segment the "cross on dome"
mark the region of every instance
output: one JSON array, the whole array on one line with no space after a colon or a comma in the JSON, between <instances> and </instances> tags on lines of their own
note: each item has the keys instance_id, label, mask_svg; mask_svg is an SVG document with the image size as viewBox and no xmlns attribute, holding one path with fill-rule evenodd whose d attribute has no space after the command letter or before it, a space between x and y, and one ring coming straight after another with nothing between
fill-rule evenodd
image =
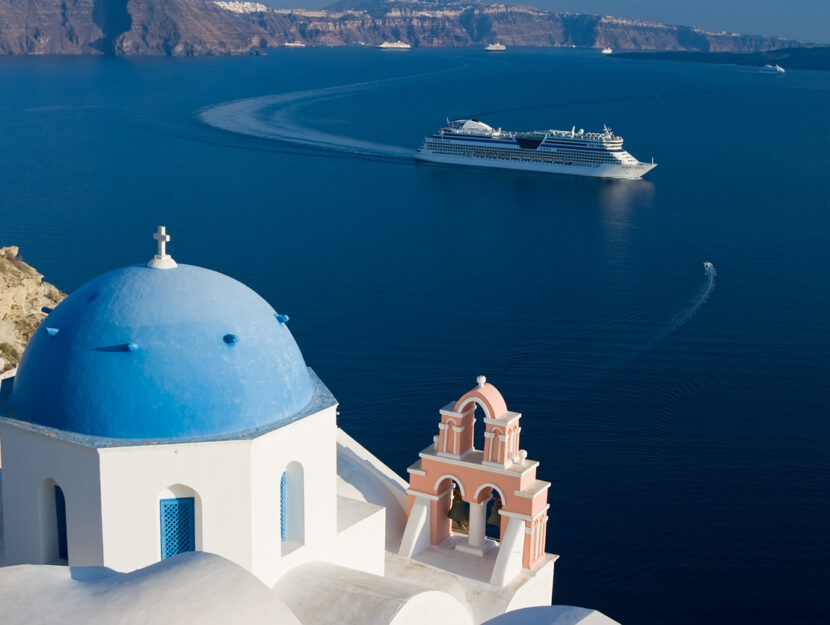
<instances>
[{"instance_id":1,"label":"cross on dome","mask_svg":"<svg viewBox=\"0 0 830 625\"><path fill-rule=\"evenodd\" d=\"M159 224L157 231L153 234L153 238L157 241L158 247L158 252L147 264L148 267L159 269L168 269L175 268L177 264L170 255L166 254L166 245L171 239L170 235L166 233L166 227Z\"/></svg>"},{"instance_id":2,"label":"cross on dome","mask_svg":"<svg viewBox=\"0 0 830 625\"><path fill-rule=\"evenodd\" d=\"M170 235L166 234L166 226L159 226L157 232L153 234L153 238L158 242L158 256L162 257L166 255L166 243L171 240Z\"/></svg>"}]
</instances>

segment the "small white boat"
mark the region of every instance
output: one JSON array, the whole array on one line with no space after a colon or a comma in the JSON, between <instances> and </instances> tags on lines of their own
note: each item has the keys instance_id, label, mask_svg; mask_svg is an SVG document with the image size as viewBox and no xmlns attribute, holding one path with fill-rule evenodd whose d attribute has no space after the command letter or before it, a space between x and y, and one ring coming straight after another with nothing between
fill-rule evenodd
<instances>
[{"instance_id":1,"label":"small white boat","mask_svg":"<svg viewBox=\"0 0 830 625\"><path fill-rule=\"evenodd\" d=\"M760 70L761 73L774 74L784 74L785 72L784 68L777 64L765 64Z\"/></svg>"},{"instance_id":2,"label":"small white boat","mask_svg":"<svg viewBox=\"0 0 830 625\"><path fill-rule=\"evenodd\" d=\"M377 47L383 49L410 49L412 45L399 40L394 42L384 42Z\"/></svg>"},{"instance_id":3,"label":"small white boat","mask_svg":"<svg viewBox=\"0 0 830 625\"><path fill-rule=\"evenodd\" d=\"M301 41L295 41L293 42L286 42L284 45L287 47L295 48L299 48L306 47L305 43Z\"/></svg>"},{"instance_id":4,"label":"small white boat","mask_svg":"<svg viewBox=\"0 0 830 625\"><path fill-rule=\"evenodd\" d=\"M505 51L507 47L499 42L495 42L497 43L492 43L487 45L485 48L486 51Z\"/></svg>"},{"instance_id":5,"label":"small white boat","mask_svg":"<svg viewBox=\"0 0 830 625\"><path fill-rule=\"evenodd\" d=\"M609 55L613 53L613 52L612 48L608 47L606 47L602 49L601 53L605 55Z\"/></svg>"}]
</instances>

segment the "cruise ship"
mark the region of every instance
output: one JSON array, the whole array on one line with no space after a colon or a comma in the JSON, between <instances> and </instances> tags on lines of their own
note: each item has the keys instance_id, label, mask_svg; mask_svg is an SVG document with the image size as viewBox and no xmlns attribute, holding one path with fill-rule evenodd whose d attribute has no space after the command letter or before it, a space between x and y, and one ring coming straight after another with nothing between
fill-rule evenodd
<instances>
[{"instance_id":1,"label":"cruise ship","mask_svg":"<svg viewBox=\"0 0 830 625\"><path fill-rule=\"evenodd\" d=\"M601 133L573 129L569 131L555 130L524 132L512 132L496 129L476 119L448 121L446 127L427 137L414 156L419 160L439 163L525 170L541 172L612 178L637 179L655 167L655 163L640 162L622 148L623 138L617 136L606 126Z\"/></svg>"},{"instance_id":2,"label":"cruise ship","mask_svg":"<svg viewBox=\"0 0 830 625\"><path fill-rule=\"evenodd\" d=\"M405 49L409 49L412 47L411 44L403 42L399 40L394 42L384 42L377 46L378 48L383 49L400 50Z\"/></svg>"}]
</instances>

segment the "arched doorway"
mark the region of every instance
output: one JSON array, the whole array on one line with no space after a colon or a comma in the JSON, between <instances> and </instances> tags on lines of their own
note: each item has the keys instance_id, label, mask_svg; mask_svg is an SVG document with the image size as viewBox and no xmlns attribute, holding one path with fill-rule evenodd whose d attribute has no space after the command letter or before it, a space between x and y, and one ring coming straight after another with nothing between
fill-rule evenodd
<instances>
[{"instance_id":1,"label":"arched doorway","mask_svg":"<svg viewBox=\"0 0 830 625\"><path fill-rule=\"evenodd\" d=\"M68 537L67 514L67 501L63 489L52 479L45 479L41 486L40 509L41 561L46 564L68 564Z\"/></svg>"},{"instance_id":2,"label":"arched doorway","mask_svg":"<svg viewBox=\"0 0 830 625\"><path fill-rule=\"evenodd\" d=\"M196 551L197 545L198 527L197 523L199 503L198 495L191 489L182 485L176 485L164 490L159 498L160 538L160 559L166 559L182 553Z\"/></svg>"}]
</instances>

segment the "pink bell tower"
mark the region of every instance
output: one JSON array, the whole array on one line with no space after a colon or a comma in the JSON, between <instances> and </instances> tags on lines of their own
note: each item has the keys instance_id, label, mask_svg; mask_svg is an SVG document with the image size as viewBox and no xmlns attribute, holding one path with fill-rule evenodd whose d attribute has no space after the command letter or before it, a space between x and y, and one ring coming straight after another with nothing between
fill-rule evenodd
<instances>
[{"instance_id":1,"label":"pink bell tower","mask_svg":"<svg viewBox=\"0 0 830 625\"><path fill-rule=\"evenodd\" d=\"M399 553L411 558L428 548L451 548L465 554L482 557L497 550L489 583L505 587L523 570L531 572L553 557L544 552L548 509L547 494L550 483L536 478L537 461L529 460L525 451L520 448L520 413L509 411L502 395L484 376L479 376L475 387L440 410L439 432L432 445L421 452L419 460L408 469L410 477L408 520ZM469 531L466 541L453 533L449 512L454 491L456 484L462 498L469 506ZM494 498L500 499L500 536L498 542L485 537L487 503ZM474 448L475 413L478 407L484 415L484 450Z\"/></svg>"}]
</instances>

